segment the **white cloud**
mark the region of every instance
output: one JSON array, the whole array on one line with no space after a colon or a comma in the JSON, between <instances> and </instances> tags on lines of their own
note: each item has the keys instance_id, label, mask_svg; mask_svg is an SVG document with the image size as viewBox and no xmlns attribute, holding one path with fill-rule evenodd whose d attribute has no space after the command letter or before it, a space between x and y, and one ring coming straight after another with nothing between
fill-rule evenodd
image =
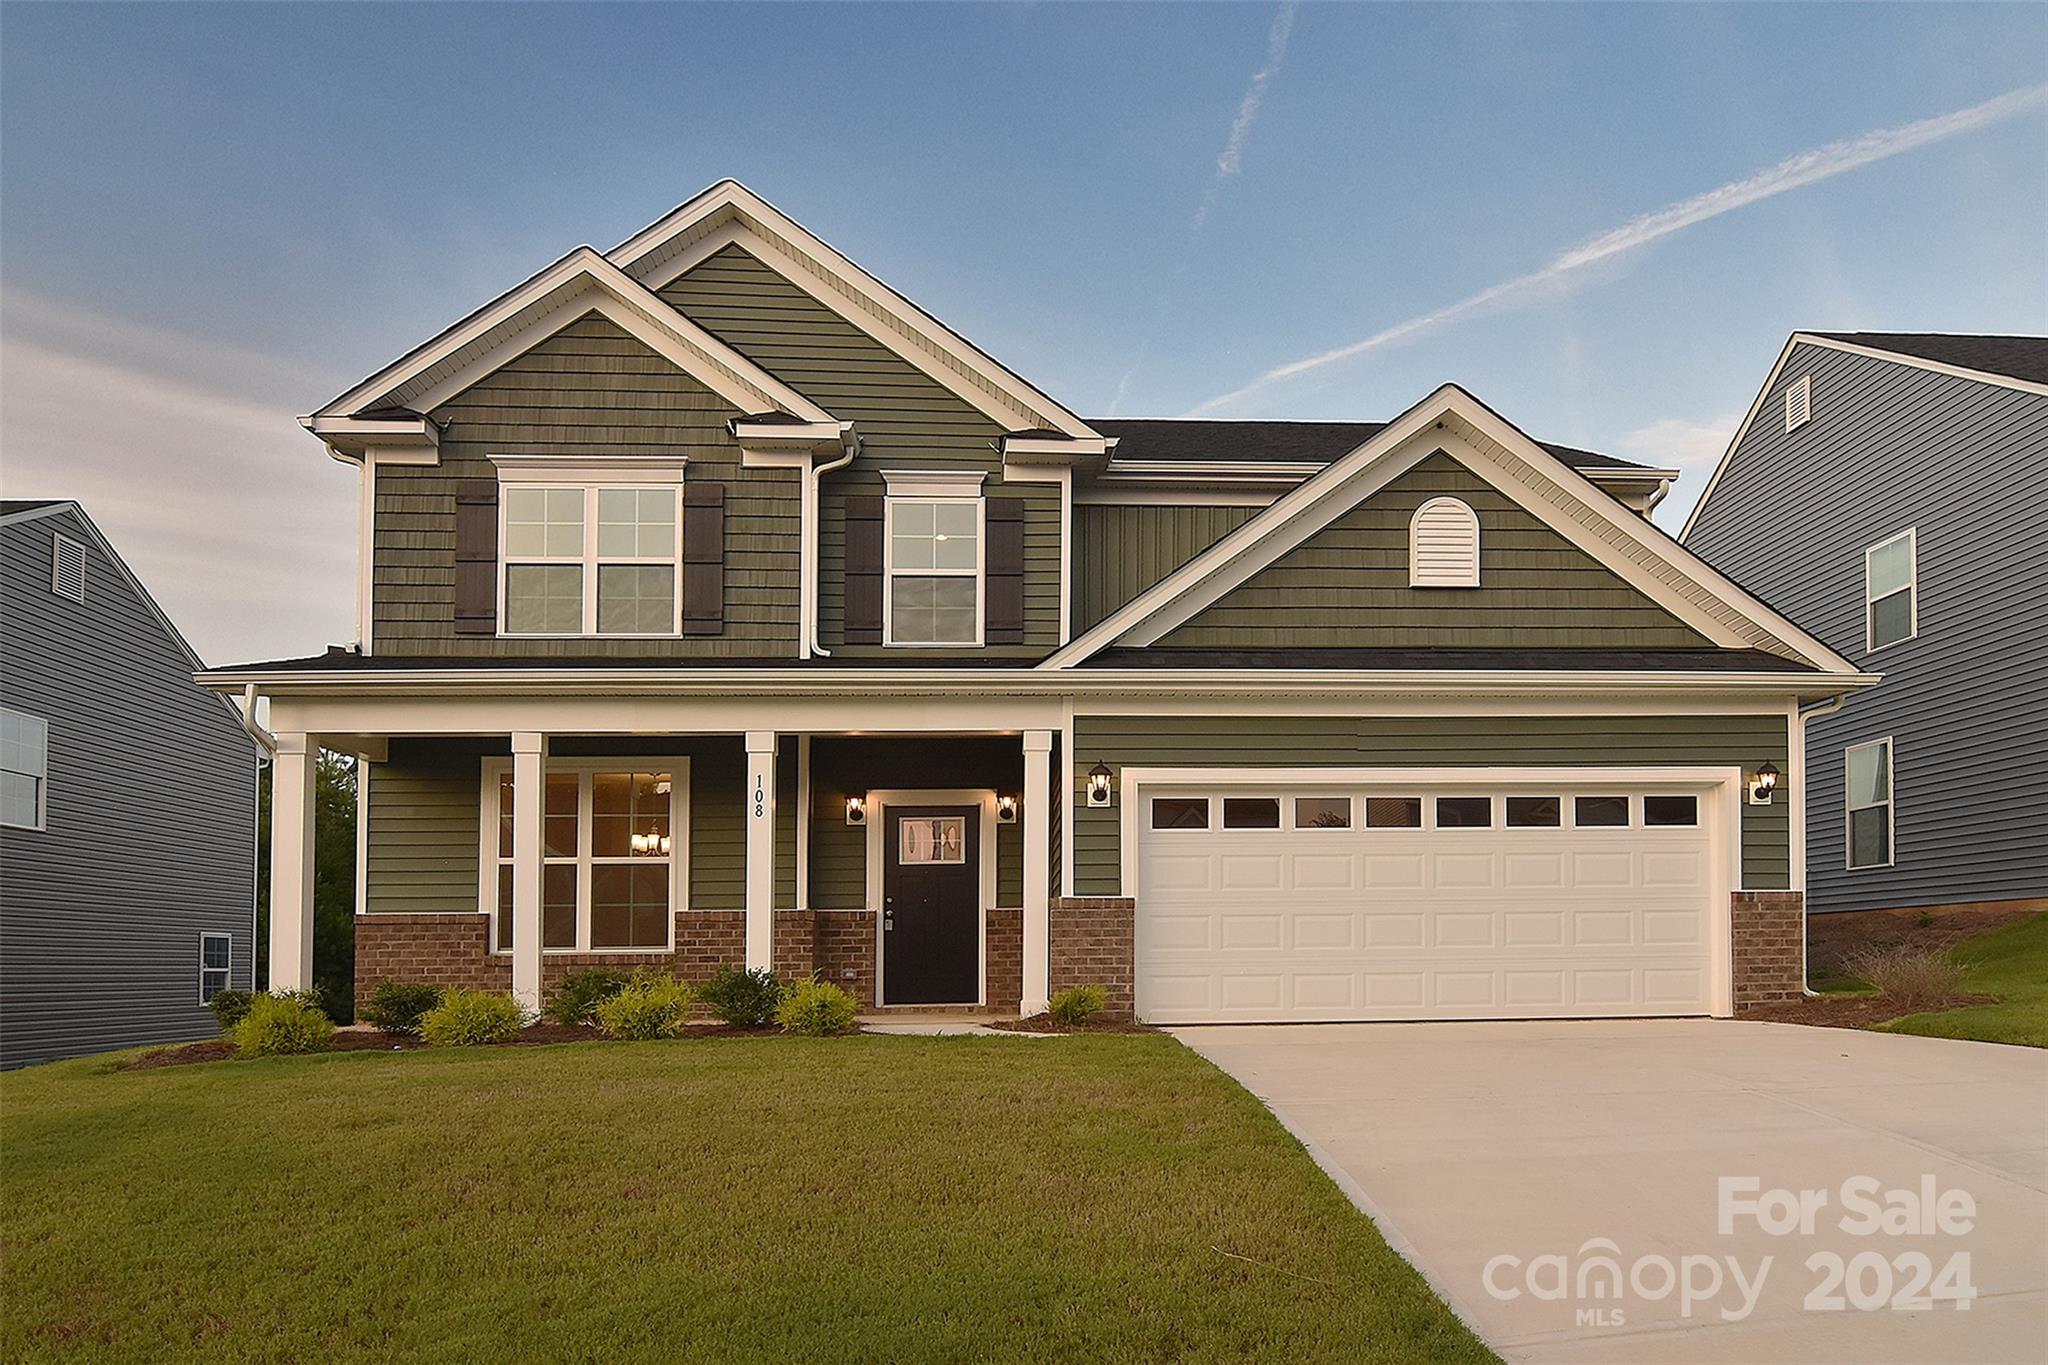
<instances>
[{"instance_id":1,"label":"white cloud","mask_svg":"<svg viewBox=\"0 0 2048 1365\"><path fill-rule=\"evenodd\" d=\"M1676 468L1684 472L1710 469L1721 457L1741 420L1740 413L1732 413L1704 422L1680 418L1666 418L1624 434L1615 442L1620 453L1640 462L1666 468Z\"/></svg>"},{"instance_id":2,"label":"white cloud","mask_svg":"<svg viewBox=\"0 0 2048 1365\"><path fill-rule=\"evenodd\" d=\"M1542 268L1489 287L1449 305L1393 325L1363 339L1270 369L1244 386L1205 401L1186 415L1199 416L1230 406L1283 380L1407 340L1501 303L1542 290L1569 287L1569 278L1593 265L1633 251L1683 229L1746 206L1888 158L1982 128L2048 104L2048 84L2019 90L1951 113L1834 142L1794 156L1760 172L1640 216L1556 257Z\"/></svg>"}]
</instances>

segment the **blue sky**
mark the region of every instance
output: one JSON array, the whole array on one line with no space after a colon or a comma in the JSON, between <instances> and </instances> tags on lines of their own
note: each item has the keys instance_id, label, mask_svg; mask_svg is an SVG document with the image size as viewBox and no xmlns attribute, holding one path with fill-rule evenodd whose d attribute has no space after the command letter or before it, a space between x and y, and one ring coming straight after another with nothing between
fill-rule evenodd
<instances>
[{"instance_id":1,"label":"blue sky","mask_svg":"<svg viewBox=\"0 0 2048 1365\"><path fill-rule=\"evenodd\" d=\"M608 247L719 176L736 176L1082 414L1381 418L1455 379L1539 437L1689 468L1679 512L1792 329L2048 331L2048 6L753 6L6 6L0 20L0 469L9 494L82 497L209 659L285 655L351 636L353 483L291 420L580 242ZM1275 369L1348 346L1532 275L1515 289L1382 345L1243 391Z\"/></svg>"}]
</instances>

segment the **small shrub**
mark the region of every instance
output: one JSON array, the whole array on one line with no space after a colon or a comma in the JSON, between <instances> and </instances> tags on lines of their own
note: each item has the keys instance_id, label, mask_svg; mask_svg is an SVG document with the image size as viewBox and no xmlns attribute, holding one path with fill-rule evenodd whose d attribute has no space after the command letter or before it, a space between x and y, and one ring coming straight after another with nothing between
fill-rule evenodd
<instances>
[{"instance_id":1,"label":"small shrub","mask_svg":"<svg viewBox=\"0 0 2048 1365\"><path fill-rule=\"evenodd\" d=\"M856 1001L850 993L833 983L811 980L797 983L784 992L775 1013L776 1020L785 1031L812 1036L828 1036L855 1032Z\"/></svg>"},{"instance_id":2,"label":"small shrub","mask_svg":"<svg viewBox=\"0 0 2048 1365\"><path fill-rule=\"evenodd\" d=\"M542 1014L551 1022L565 1026L576 1026L592 1022L596 1006L617 994L633 979L629 972L610 968L591 968L568 974L549 1000Z\"/></svg>"},{"instance_id":3,"label":"small shrub","mask_svg":"<svg viewBox=\"0 0 2048 1365\"><path fill-rule=\"evenodd\" d=\"M222 1035L232 1034L236 1027L247 1014L257 997L254 992L229 989L216 992L207 1003Z\"/></svg>"},{"instance_id":4,"label":"small shrub","mask_svg":"<svg viewBox=\"0 0 2048 1365\"><path fill-rule=\"evenodd\" d=\"M721 967L709 980L697 989L696 998L706 1004L727 1024L738 1026L761 1026L773 1021L784 991L782 983L767 969L740 970L732 967Z\"/></svg>"},{"instance_id":5,"label":"small shrub","mask_svg":"<svg viewBox=\"0 0 2048 1365\"><path fill-rule=\"evenodd\" d=\"M1107 1006L1108 997L1107 988L1098 984L1085 984L1065 988L1053 994L1048 1012L1054 1022L1064 1025L1080 1025Z\"/></svg>"},{"instance_id":6,"label":"small shrub","mask_svg":"<svg viewBox=\"0 0 2048 1365\"><path fill-rule=\"evenodd\" d=\"M1922 1006L1937 1004L1960 993L1964 970L1945 953L1898 947L1865 951L1851 956L1843 964L1846 972L1867 982L1883 996L1903 1005Z\"/></svg>"},{"instance_id":7,"label":"small shrub","mask_svg":"<svg viewBox=\"0 0 2048 1365\"><path fill-rule=\"evenodd\" d=\"M690 987L669 977L650 974L635 974L622 989L597 1005L594 1012L597 1025L608 1037L624 1040L643 1040L681 1036L686 1023L693 994Z\"/></svg>"},{"instance_id":8,"label":"small shrub","mask_svg":"<svg viewBox=\"0 0 2048 1365\"><path fill-rule=\"evenodd\" d=\"M1934 923L1934 916L1929 912L1922 910L1915 918L1916 926L1923 929L1932 927Z\"/></svg>"},{"instance_id":9,"label":"small shrub","mask_svg":"<svg viewBox=\"0 0 2048 1365\"><path fill-rule=\"evenodd\" d=\"M335 1031L335 1025L323 1012L298 995L266 995L254 997L247 1012L235 1027L233 1036L239 1053L246 1056L292 1055L325 1051Z\"/></svg>"},{"instance_id":10,"label":"small shrub","mask_svg":"<svg viewBox=\"0 0 2048 1365\"><path fill-rule=\"evenodd\" d=\"M511 994L456 988L442 992L439 1002L420 1017L419 1036L430 1046L474 1046L507 1042L516 1039L527 1018L525 1009Z\"/></svg>"},{"instance_id":11,"label":"small shrub","mask_svg":"<svg viewBox=\"0 0 2048 1365\"><path fill-rule=\"evenodd\" d=\"M402 983L389 980L378 983L361 1013L365 1021L386 1033L419 1034L422 1016L442 1001L441 987L425 983Z\"/></svg>"}]
</instances>

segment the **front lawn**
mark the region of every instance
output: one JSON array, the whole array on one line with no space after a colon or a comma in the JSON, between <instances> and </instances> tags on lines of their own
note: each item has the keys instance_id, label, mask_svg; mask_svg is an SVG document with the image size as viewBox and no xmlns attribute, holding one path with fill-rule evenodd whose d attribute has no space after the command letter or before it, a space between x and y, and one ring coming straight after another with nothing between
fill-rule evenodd
<instances>
[{"instance_id":1,"label":"front lawn","mask_svg":"<svg viewBox=\"0 0 2048 1365\"><path fill-rule=\"evenodd\" d=\"M0 1076L1 1355L8 1359L878 1360L1119 1359L1487 1360L1492 1358L1249 1094L1166 1036L1077 1036L1050 1040L868 1036L838 1039L757 1038L271 1059L114 1073L102 1058Z\"/></svg>"},{"instance_id":2,"label":"front lawn","mask_svg":"<svg viewBox=\"0 0 2048 1365\"><path fill-rule=\"evenodd\" d=\"M2048 1047L2048 914L1970 939L1953 950L1953 958L1965 968L1964 990L1997 997L1997 1003L1906 1016L1881 1026L1890 1031L1921 1035Z\"/></svg>"}]
</instances>

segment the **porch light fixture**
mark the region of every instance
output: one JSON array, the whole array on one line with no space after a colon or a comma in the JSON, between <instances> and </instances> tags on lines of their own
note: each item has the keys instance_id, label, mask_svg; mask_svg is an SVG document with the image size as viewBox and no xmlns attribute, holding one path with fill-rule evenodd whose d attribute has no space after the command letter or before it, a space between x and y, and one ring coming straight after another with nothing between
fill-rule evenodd
<instances>
[{"instance_id":1,"label":"porch light fixture","mask_svg":"<svg viewBox=\"0 0 2048 1365\"><path fill-rule=\"evenodd\" d=\"M1098 762L1088 773L1087 804L1091 807L1109 807L1111 803L1113 771L1103 763Z\"/></svg>"},{"instance_id":2,"label":"porch light fixture","mask_svg":"<svg viewBox=\"0 0 2048 1365\"><path fill-rule=\"evenodd\" d=\"M845 823L850 826L863 826L866 821L866 806L867 802L865 793L847 795L845 805Z\"/></svg>"},{"instance_id":3,"label":"porch light fixture","mask_svg":"<svg viewBox=\"0 0 2048 1365\"><path fill-rule=\"evenodd\" d=\"M1780 772L1772 763L1766 761L1758 767L1748 787L1749 800L1752 805L1771 805L1780 777Z\"/></svg>"},{"instance_id":4,"label":"porch light fixture","mask_svg":"<svg viewBox=\"0 0 2048 1365\"><path fill-rule=\"evenodd\" d=\"M1012 824L1018 820L1019 798L1011 794L1001 794L996 797L996 810L999 823Z\"/></svg>"}]
</instances>

